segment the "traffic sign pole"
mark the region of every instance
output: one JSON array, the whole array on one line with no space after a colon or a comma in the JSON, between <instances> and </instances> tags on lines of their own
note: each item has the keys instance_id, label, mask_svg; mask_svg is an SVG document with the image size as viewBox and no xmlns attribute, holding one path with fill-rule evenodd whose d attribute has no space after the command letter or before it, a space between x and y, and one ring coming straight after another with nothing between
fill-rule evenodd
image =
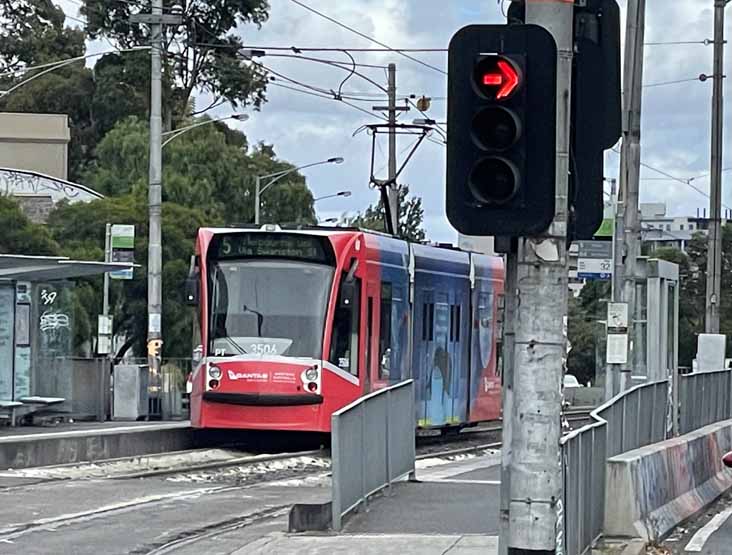
<instances>
[{"instance_id":1,"label":"traffic sign pole","mask_svg":"<svg viewBox=\"0 0 732 555\"><path fill-rule=\"evenodd\" d=\"M545 234L518 238L517 262L515 335L514 342L513 403L511 414L505 416L513 420L509 469L510 479L507 550L509 555L550 554L564 553L564 512L561 463L561 396L567 344L566 331L568 284L567 234L568 230L568 191L573 41L573 3L565 0L546 0L526 3L526 21L544 26L553 36L557 48L556 95L555 210L553 222Z\"/></svg>"}]
</instances>

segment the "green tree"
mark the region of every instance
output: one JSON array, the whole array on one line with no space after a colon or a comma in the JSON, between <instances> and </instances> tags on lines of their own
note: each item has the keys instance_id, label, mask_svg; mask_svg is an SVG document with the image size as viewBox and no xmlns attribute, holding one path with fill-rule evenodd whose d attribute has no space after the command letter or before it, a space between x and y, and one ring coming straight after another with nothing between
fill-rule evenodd
<instances>
[{"instance_id":1,"label":"green tree","mask_svg":"<svg viewBox=\"0 0 732 555\"><path fill-rule=\"evenodd\" d=\"M568 331L568 338L572 347L567 361L568 373L575 375L580 383L596 380L597 366L603 359L605 335L605 327L599 322L606 319L606 308L610 293L610 282L599 281L588 281L582 290L578 298L570 297L569 302Z\"/></svg>"},{"instance_id":2,"label":"green tree","mask_svg":"<svg viewBox=\"0 0 732 555\"><path fill-rule=\"evenodd\" d=\"M64 12L47 0L0 0L0 15L3 21L3 31L0 35L0 72L21 71L28 67L83 55L85 51L85 36L82 31L64 27ZM69 115L71 138L69 153L70 174L73 180L78 176L97 140L93 116L88 100L93 97L95 88L92 72L80 61L55 70L29 82L10 94L0 97L0 111L43 113L60 113ZM27 72L0 78L0 89L6 90L43 70L32 70Z\"/></svg>"},{"instance_id":3,"label":"green tree","mask_svg":"<svg viewBox=\"0 0 732 555\"><path fill-rule=\"evenodd\" d=\"M409 186L401 185L398 192L399 204L399 227L397 235L402 238L414 242L424 242L426 234L422 226L424 215L421 198L409 195ZM378 202L367 207L365 211L352 218L346 220L346 225L383 232L387 229L384 222L384 206L381 197Z\"/></svg>"},{"instance_id":4,"label":"green tree","mask_svg":"<svg viewBox=\"0 0 732 555\"><path fill-rule=\"evenodd\" d=\"M214 104L225 101L236 107L250 105L259 107L265 99L266 74L256 65L243 63L238 51L244 45L239 37L231 32L235 30L240 33L244 24L254 24L259 27L267 19L269 6L267 0L209 0L205 2L187 2L176 0L166 5L166 13L184 14L182 24L166 26L164 56L164 87L166 98L164 104L166 127L173 128L177 125L174 119L181 118L189 113L189 104L194 91L209 93L214 99ZM150 43L148 26L129 22L132 14L149 13L151 4L144 0L85 0L81 10L87 19L86 31L91 39L105 38L122 47L142 46Z\"/></svg>"},{"instance_id":5,"label":"green tree","mask_svg":"<svg viewBox=\"0 0 732 555\"><path fill-rule=\"evenodd\" d=\"M147 211L146 200L142 195L130 194L125 196L102 199L89 203L61 204L50 214L48 227L54 237L62 246L61 253L72 257L93 260L103 260L105 228L106 223L121 223L136 225L135 260L141 267L134 269L134 279L129 281L112 280L110 292L116 331L128 335L137 353L145 353L147 302ZM185 305L184 288L198 227L209 225L219 225L219 221L209 219L199 210L164 202L162 214L163 250L163 327L165 340L164 353L166 357L191 357L192 311ZM77 295L88 320L94 322L101 308L102 277L83 279L77 285ZM83 338L77 337L77 347Z\"/></svg>"},{"instance_id":6,"label":"green tree","mask_svg":"<svg viewBox=\"0 0 732 555\"><path fill-rule=\"evenodd\" d=\"M3 225L3 232L0 236L0 253L6 254L57 255L59 251L59 245L54 241L46 227L32 223L24 214L17 203L9 197L0 196L0 221Z\"/></svg>"},{"instance_id":7,"label":"green tree","mask_svg":"<svg viewBox=\"0 0 732 555\"><path fill-rule=\"evenodd\" d=\"M254 188L255 176L293 169L293 165L277 159L271 146L258 145L248 153L246 137L239 132L228 128L224 132L217 122L189 131L171 141L164 149L163 170L163 200L180 205L200 209L211 218L217 218L228 224L252 223L254 218ZM148 124L136 118L128 118L117 124L100 143L97 149L97 158L84 180L91 186L106 195L124 195L136 190L141 195L147 190L148 170ZM294 172L266 191L262 198L262 221L284 223L314 223L313 197L301 174Z\"/></svg>"}]
</instances>

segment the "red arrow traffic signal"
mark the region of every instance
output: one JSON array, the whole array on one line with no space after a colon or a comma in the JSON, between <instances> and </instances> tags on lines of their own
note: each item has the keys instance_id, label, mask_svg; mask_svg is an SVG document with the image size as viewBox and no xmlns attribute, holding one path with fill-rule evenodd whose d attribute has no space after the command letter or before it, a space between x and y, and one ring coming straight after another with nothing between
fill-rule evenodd
<instances>
[{"instance_id":1,"label":"red arrow traffic signal","mask_svg":"<svg viewBox=\"0 0 732 555\"><path fill-rule=\"evenodd\" d=\"M513 68L511 64L504 60L498 60L497 63L498 72L485 73L483 77L483 84L486 86L496 86L500 87L496 93L496 99L508 98L519 85L519 76L517 71Z\"/></svg>"},{"instance_id":2,"label":"red arrow traffic signal","mask_svg":"<svg viewBox=\"0 0 732 555\"><path fill-rule=\"evenodd\" d=\"M475 77L476 85L483 95L490 99L501 100L507 99L517 91L521 83L521 77L519 71L513 63L505 57L500 56L490 55L482 58L475 67Z\"/></svg>"}]
</instances>

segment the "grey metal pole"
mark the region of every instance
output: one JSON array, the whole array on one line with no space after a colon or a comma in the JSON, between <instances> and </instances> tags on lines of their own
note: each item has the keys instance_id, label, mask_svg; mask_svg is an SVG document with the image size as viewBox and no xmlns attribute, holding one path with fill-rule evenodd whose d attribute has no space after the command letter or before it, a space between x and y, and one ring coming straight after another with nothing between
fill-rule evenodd
<instances>
[{"instance_id":1,"label":"grey metal pole","mask_svg":"<svg viewBox=\"0 0 732 555\"><path fill-rule=\"evenodd\" d=\"M636 339L636 330L642 333L642 327L635 327L636 308L637 260L641 253L640 237L639 194L641 151L641 119L645 18L646 4L645 0L628 0L625 57L624 63L622 141L621 153L620 186L624 202L624 227L625 258L623 272L622 301L628 304L629 315L628 324L629 344L628 363L622 367L619 377L619 391L625 391L629 387L631 373L638 357L634 351L635 347L645 343Z\"/></svg>"},{"instance_id":2,"label":"grey metal pole","mask_svg":"<svg viewBox=\"0 0 732 555\"><path fill-rule=\"evenodd\" d=\"M567 232L568 214L568 191L573 41L573 4L562 0L526 3L526 23L540 24L552 34L557 45L556 204L556 217L546 234L518 239L514 353L513 398L511 434L508 554L513 555L563 553L563 503L561 457L561 394L566 348L565 326L567 314L568 282Z\"/></svg>"},{"instance_id":3,"label":"grey metal pole","mask_svg":"<svg viewBox=\"0 0 732 555\"><path fill-rule=\"evenodd\" d=\"M711 185L709 231L709 243L707 261L706 303L705 333L718 334L720 329L721 278L722 250L721 223L721 197L722 175L723 134L724 30L726 0L715 0L714 39L714 57L711 142Z\"/></svg>"},{"instance_id":4,"label":"grey metal pole","mask_svg":"<svg viewBox=\"0 0 732 555\"><path fill-rule=\"evenodd\" d=\"M261 181L261 177L257 175L255 186L255 202L254 221L255 225L259 225L260 221L260 209Z\"/></svg>"},{"instance_id":5,"label":"grey metal pole","mask_svg":"<svg viewBox=\"0 0 732 555\"><path fill-rule=\"evenodd\" d=\"M399 226L399 210L398 187L397 183L393 182L396 176L397 171L396 148L396 131L395 127L390 127L388 137L388 177L390 185L387 191L391 216L391 223L394 234L398 234ZM388 65L388 118L390 126L396 125L396 66L393 62Z\"/></svg>"},{"instance_id":6,"label":"grey metal pole","mask_svg":"<svg viewBox=\"0 0 732 555\"><path fill-rule=\"evenodd\" d=\"M625 232L624 209L625 202L621 192L617 188L617 180L611 179L614 208L613 247L613 274L611 284L611 298L613 302L622 302L622 291L624 280L624 236ZM609 402L620 390L620 365L614 364L607 364L605 382L605 400Z\"/></svg>"},{"instance_id":7,"label":"grey metal pole","mask_svg":"<svg viewBox=\"0 0 732 555\"><path fill-rule=\"evenodd\" d=\"M102 313L106 318L109 314L109 287L110 283L109 272L104 272L103 291L103 308ZM111 224L107 223L105 227L105 262L111 262Z\"/></svg>"},{"instance_id":8,"label":"grey metal pole","mask_svg":"<svg viewBox=\"0 0 732 555\"><path fill-rule=\"evenodd\" d=\"M149 228L148 261L148 359L150 370L156 373L160 370L162 343L162 243L161 220L162 158L162 93L161 86L163 37L161 20L156 20L151 23L151 96L150 121L149 193ZM160 18L163 14L163 0L152 0L152 16Z\"/></svg>"},{"instance_id":9,"label":"grey metal pole","mask_svg":"<svg viewBox=\"0 0 732 555\"><path fill-rule=\"evenodd\" d=\"M504 294L504 329L502 350L504 354L503 358L502 379L502 434L501 467L501 492L499 522L499 555L508 555L508 540L510 517L510 489L511 480L510 467L512 447L513 406L514 354L515 336L514 327L516 308L517 257L515 253L509 253L506 257L506 272Z\"/></svg>"}]
</instances>

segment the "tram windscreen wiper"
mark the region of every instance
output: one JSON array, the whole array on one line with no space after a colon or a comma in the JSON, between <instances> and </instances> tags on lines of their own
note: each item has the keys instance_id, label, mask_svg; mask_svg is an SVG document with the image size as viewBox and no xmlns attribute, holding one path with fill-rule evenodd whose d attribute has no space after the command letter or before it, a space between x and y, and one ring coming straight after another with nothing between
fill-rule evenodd
<instances>
[{"instance_id":1,"label":"tram windscreen wiper","mask_svg":"<svg viewBox=\"0 0 732 555\"><path fill-rule=\"evenodd\" d=\"M262 313L250 308L245 304L242 308L243 312L251 312L257 316L257 327L258 337L262 337L262 328L264 317Z\"/></svg>"}]
</instances>

